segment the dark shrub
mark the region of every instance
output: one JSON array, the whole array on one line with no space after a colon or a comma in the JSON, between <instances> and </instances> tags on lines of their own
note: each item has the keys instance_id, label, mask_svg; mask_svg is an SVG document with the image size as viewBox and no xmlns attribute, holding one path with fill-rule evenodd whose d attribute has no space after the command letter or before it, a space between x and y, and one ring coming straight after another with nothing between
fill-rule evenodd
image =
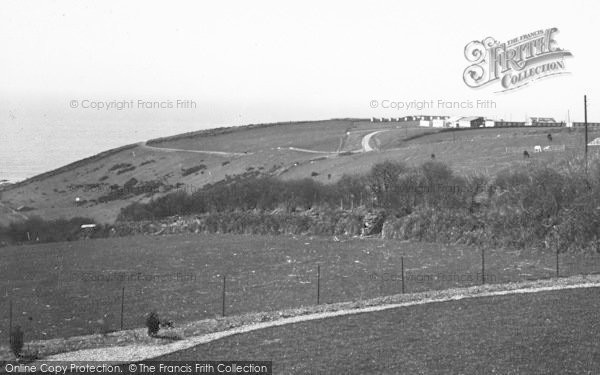
<instances>
[{"instance_id":1,"label":"dark shrub","mask_svg":"<svg viewBox=\"0 0 600 375\"><path fill-rule=\"evenodd\" d=\"M80 239L85 235L81 229L81 224L95 224L95 221L89 218L77 217L70 219L44 220L39 217L33 216L23 222L12 222L6 230L6 234L15 242L25 242L29 240L43 242L71 241ZM101 230L103 225L97 224L97 230Z\"/></svg>"},{"instance_id":2,"label":"dark shrub","mask_svg":"<svg viewBox=\"0 0 600 375\"><path fill-rule=\"evenodd\" d=\"M138 180L137 179L132 177L131 179L130 179L124 184L123 189L127 192L131 190L138 182Z\"/></svg>"},{"instance_id":3,"label":"dark shrub","mask_svg":"<svg viewBox=\"0 0 600 375\"><path fill-rule=\"evenodd\" d=\"M135 170L137 168L134 166L130 166L132 167L125 168L118 171L117 174L118 175Z\"/></svg>"},{"instance_id":4,"label":"dark shrub","mask_svg":"<svg viewBox=\"0 0 600 375\"><path fill-rule=\"evenodd\" d=\"M127 168L132 166L132 164L128 163L119 163L114 165L108 170L111 171L119 169Z\"/></svg>"},{"instance_id":5,"label":"dark shrub","mask_svg":"<svg viewBox=\"0 0 600 375\"><path fill-rule=\"evenodd\" d=\"M187 176L196 172L206 169L206 165L202 164L188 168L182 168L182 176Z\"/></svg>"},{"instance_id":6,"label":"dark shrub","mask_svg":"<svg viewBox=\"0 0 600 375\"><path fill-rule=\"evenodd\" d=\"M158 332L160 328L160 321L157 313L153 311L153 312L150 313L146 319L146 326L148 330L148 335L152 337L155 336Z\"/></svg>"}]
</instances>

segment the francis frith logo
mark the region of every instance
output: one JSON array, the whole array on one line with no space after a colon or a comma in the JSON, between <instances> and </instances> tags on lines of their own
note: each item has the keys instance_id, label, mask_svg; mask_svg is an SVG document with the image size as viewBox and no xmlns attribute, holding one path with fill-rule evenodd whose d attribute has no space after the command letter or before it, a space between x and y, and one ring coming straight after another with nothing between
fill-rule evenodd
<instances>
[{"instance_id":1,"label":"francis frith logo","mask_svg":"<svg viewBox=\"0 0 600 375\"><path fill-rule=\"evenodd\" d=\"M477 88L498 82L501 87L497 92L513 90L524 86L538 79L567 73L564 59L573 55L569 51L559 48L555 39L558 29L553 28L539 30L512 39L502 43L491 37L486 38L480 41L473 41L466 45L464 55L471 65L466 68L463 74L463 80L469 87Z\"/></svg>"}]
</instances>

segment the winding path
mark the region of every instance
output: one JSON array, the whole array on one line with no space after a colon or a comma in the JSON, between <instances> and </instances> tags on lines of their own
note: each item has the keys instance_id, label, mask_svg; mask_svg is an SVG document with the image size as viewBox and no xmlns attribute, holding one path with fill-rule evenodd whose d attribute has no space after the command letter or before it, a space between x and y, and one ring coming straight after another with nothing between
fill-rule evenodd
<instances>
[{"instance_id":1,"label":"winding path","mask_svg":"<svg viewBox=\"0 0 600 375\"><path fill-rule=\"evenodd\" d=\"M370 152L376 150L370 146L370 141L372 137L380 133L384 132L389 130L379 130L370 133L366 135L362 138L361 145L361 149L352 151L348 151L352 153L365 152ZM295 151L309 153L331 155L336 155L340 153L340 151L323 151L307 149L303 148L291 147L287 147L288 150ZM277 149L281 149L281 147L277 147Z\"/></svg>"},{"instance_id":2,"label":"winding path","mask_svg":"<svg viewBox=\"0 0 600 375\"><path fill-rule=\"evenodd\" d=\"M105 361L115 363L128 363L146 360L214 341L230 336L278 326L322 319L402 308L433 303L440 303L475 298L513 295L575 289L600 287L600 274L590 276L577 276L555 280L547 280L529 281L507 284L491 284L480 286L393 296L366 301L366 307L353 307L347 303L342 303L324 306L327 311L308 313L299 312L299 315L271 321L254 323L224 331L211 333L192 337L166 345L134 345L82 350L49 356L41 361ZM407 298L415 298L406 302L386 302L394 299Z\"/></svg>"},{"instance_id":3,"label":"winding path","mask_svg":"<svg viewBox=\"0 0 600 375\"><path fill-rule=\"evenodd\" d=\"M381 130L370 133L363 137L361 144L362 144L362 148L364 152L370 152L375 150L370 146L370 142L371 138L377 134L387 131L388 130Z\"/></svg>"}]
</instances>

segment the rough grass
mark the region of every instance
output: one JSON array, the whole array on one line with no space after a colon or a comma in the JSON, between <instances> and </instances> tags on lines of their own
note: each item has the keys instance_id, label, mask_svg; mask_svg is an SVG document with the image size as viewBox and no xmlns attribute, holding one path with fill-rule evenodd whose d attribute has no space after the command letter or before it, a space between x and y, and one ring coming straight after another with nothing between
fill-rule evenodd
<instances>
[{"instance_id":1,"label":"rough grass","mask_svg":"<svg viewBox=\"0 0 600 375\"><path fill-rule=\"evenodd\" d=\"M3 191L2 202L7 208L0 207L0 225L18 219L9 209L25 205L36 208L31 214L50 219L67 218L78 216L93 218L104 223L115 221L120 209L134 201L148 199L138 196L102 204L74 205L75 196L91 202L103 194L81 191L68 191L67 185L84 185L108 176L105 183L121 185L133 176L140 181L160 180L169 185L181 184L191 189L196 189L208 183L213 183L245 172L249 166L267 171L285 179L311 178L312 171L319 174L313 179L326 183L334 183L345 174L366 173L374 164L389 160L401 160L411 165L419 165L436 155L436 160L449 164L458 174L470 174L477 172L492 174L498 170L510 166L548 161L573 160L577 153L582 154L583 135L580 130L530 128L480 129L441 132L432 128L395 129L396 123L373 123L348 119L281 124L260 128L239 129L228 133L211 136L194 134L166 139L154 146L199 150L215 150L239 152L251 151L246 155L223 159L223 156L178 152L162 152L158 149L134 145L112 150L41 175L19 184L12 185ZM379 147L381 151L323 158L317 158L315 154L289 150L288 146L324 151L349 151L359 149L362 137L375 129L391 129L372 138L372 144ZM548 144L547 133L553 133L553 145L567 145L567 152L549 152L534 154L526 161L521 153L505 153L505 147L529 147ZM175 171L198 165L199 159L204 159L208 172L183 176ZM112 166L120 162L139 166L135 169L119 174L107 171ZM600 135L597 131L590 134L590 141ZM155 163L140 165L148 160L155 160ZM589 153L597 153L593 146ZM426 133L431 135L414 137Z\"/></svg>"},{"instance_id":2,"label":"rough grass","mask_svg":"<svg viewBox=\"0 0 600 375\"><path fill-rule=\"evenodd\" d=\"M309 373L380 374L442 374L453 373L474 374L495 373L508 374L525 373L532 374L551 373L572 374L595 373L600 365L600 358L597 354L597 338L600 333L600 326L597 322L597 312L600 307L600 288L591 288L516 295L470 299L417 306L276 327L234 336L161 357L156 360L193 360L199 358L206 360L241 359L272 360L275 374Z\"/></svg>"},{"instance_id":3,"label":"rough grass","mask_svg":"<svg viewBox=\"0 0 600 375\"><path fill-rule=\"evenodd\" d=\"M223 275L227 276L226 315L232 315L255 311L272 311L314 304L316 300L317 264L321 272L321 303L357 300L399 293L401 289L400 257L404 257L406 293L480 284L480 249L432 244L413 244L390 240L368 239L341 239L279 236L205 235L186 234L160 237L140 236L2 248L3 261L0 265L0 286L2 306L7 306L9 299L13 301L14 324L19 324L24 328L26 340L73 336L92 333L104 325L110 330L120 327L121 292L125 287L124 328L143 327L145 314L153 310L176 324L220 316ZM489 283L495 283L553 277L555 272L555 255L545 252L488 250L486 254L486 278ZM561 255L561 275L587 274L600 271L600 256ZM8 325L8 308L0 309L0 337Z\"/></svg>"},{"instance_id":4,"label":"rough grass","mask_svg":"<svg viewBox=\"0 0 600 375\"><path fill-rule=\"evenodd\" d=\"M101 334L27 342L27 353L35 353L37 358L62 361L83 360L98 360L123 362L138 361L184 350L228 336L283 325L343 316L401 308L423 304L434 304L466 298L479 298L510 294L531 293L587 287L598 287L600 279L596 276L575 276L567 278L527 281L505 284L487 284L464 288L458 288L407 294L400 294L364 300L306 306L275 311L251 313L197 321L175 327L150 338L143 328ZM0 347L0 359L11 359L8 347Z\"/></svg>"},{"instance_id":5,"label":"rough grass","mask_svg":"<svg viewBox=\"0 0 600 375\"><path fill-rule=\"evenodd\" d=\"M198 134L183 138L175 138L154 144L157 147L196 150L204 150L234 152L255 152L264 148L288 147L292 146L323 151L335 151L339 143L339 139L352 124L352 120L331 120L327 121L302 122L252 128L240 128L228 133L212 135Z\"/></svg>"}]
</instances>

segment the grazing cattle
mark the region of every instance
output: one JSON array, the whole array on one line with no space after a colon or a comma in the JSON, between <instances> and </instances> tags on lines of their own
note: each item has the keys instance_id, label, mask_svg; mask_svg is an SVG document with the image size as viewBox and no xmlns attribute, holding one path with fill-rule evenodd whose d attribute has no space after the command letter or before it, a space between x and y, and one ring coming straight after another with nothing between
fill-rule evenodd
<instances>
[{"instance_id":1,"label":"grazing cattle","mask_svg":"<svg viewBox=\"0 0 600 375\"><path fill-rule=\"evenodd\" d=\"M527 150L524 150L523 153L523 157L525 158L529 158L530 156Z\"/></svg>"},{"instance_id":2,"label":"grazing cattle","mask_svg":"<svg viewBox=\"0 0 600 375\"><path fill-rule=\"evenodd\" d=\"M547 136L548 139L551 143L552 141L552 135L549 133Z\"/></svg>"},{"instance_id":3,"label":"grazing cattle","mask_svg":"<svg viewBox=\"0 0 600 375\"><path fill-rule=\"evenodd\" d=\"M542 152L542 150L541 146L537 145L534 147L534 152Z\"/></svg>"}]
</instances>

